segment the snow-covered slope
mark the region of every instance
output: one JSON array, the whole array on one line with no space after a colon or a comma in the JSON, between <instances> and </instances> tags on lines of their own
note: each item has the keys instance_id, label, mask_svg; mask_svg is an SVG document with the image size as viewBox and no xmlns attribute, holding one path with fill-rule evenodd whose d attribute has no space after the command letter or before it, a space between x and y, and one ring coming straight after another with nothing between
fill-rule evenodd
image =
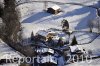
<instances>
[{"instance_id":1,"label":"snow-covered slope","mask_svg":"<svg viewBox=\"0 0 100 66\"><path fill-rule=\"evenodd\" d=\"M77 40L78 44L86 44L91 42L97 37L98 37L99 34L95 33L86 32L82 31L81 32L77 31L79 32L73 32L73 34L71 34L69 41L70 39L70 44L73 38L73 36L75 36Z\"/></svg>"},{"instance_id":2,"label":"snow-covered slope","mask_svg":"<svg viewBox=\"0 0 100 66\"><path fill-rule=\"evenodd\" d=\"M92 54L95 56L100 56L100 36L98 37L91 43L82 45L78 45L78 46L80 49L81 50L85 49L87 51L85 52L92 51Z\"/></svg>"},{"instance_id":3,"label":"snow-covered slope","mask_svg":"<svg viewBox=\"0 0 100 66\"><path fill-rule=\"evenodd\" d=\"M16 51L10 47L4 42L0 39L0 59L10 59L15 57L15 58L19 57L20 59L23 55Z\"/></svg>"},{"instance_id":4,"label":"snow-covered slope","mask_svg":"<svg viewBox=\"0 0 100 66\"><path fill-rule=\"evenodd\" d=\"M44 7L44 5L43 7L44 3L39 3L33 2L35 3L28 3L18 6L20 9L22 16L21 23L22 21L22 25L24 28L25 33L24 31L25 38L31 37L30 36L31 32L33 31L35 33L39 30L45 30L49 28L54 28L61 29L61 22L63 19L67 19L69 21L70 29L71 30L85 30L85 31L89 30L88 27L88 21L92 19L96 18L96 10L93 8L86 7L77 5L66 5L68 4L63 5L59 5L63 11L64 12L58 13L60 14L54 15L50 14L43 11ZM94 0L96 1L92 0L93 1L88 0L80 0L76 1L76 0L75 1L71 0L56 0L62 2L67 2L65 3L70 2L81 3L85 5L87 5L88 2L88 5L96 5L98 0ZM48 7L55 5L56 4L48 3ZM37 6L38 5L40 6Z\"/></svg>"}]
</instances>

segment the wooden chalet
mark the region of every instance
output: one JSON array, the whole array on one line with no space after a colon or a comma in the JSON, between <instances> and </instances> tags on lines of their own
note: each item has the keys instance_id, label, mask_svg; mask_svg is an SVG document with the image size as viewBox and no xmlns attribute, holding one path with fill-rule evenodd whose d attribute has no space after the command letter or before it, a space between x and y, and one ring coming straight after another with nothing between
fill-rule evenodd
<instances>
[{"instance_id":1,"label":"wooden chalet","mask_svg":"<svg viewBox=\"0 0 100 66\"><path fill-rule=\"evenodd\" d=\"M48 11L46 12L53 14L57 14L61 12L61 8L57 5L54 5L56 6L50 7L46 10Z\"/></svg>"}]
</instances>

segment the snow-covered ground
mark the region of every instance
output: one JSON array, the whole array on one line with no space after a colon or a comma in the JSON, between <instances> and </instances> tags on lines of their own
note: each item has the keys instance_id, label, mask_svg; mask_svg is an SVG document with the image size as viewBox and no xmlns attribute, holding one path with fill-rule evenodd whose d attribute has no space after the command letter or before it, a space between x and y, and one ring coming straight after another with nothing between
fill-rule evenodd
<instances>
[{"instance_id":1,"label":"snow-covered ground","mask_svg":"<svg viewBox=\"0 0 100 66\"><path fill-rule=\"evenodd\" d=\"M19 1L23 2L28 1L53 1L65 3L73 2L74 3L78 3L87 4L87 5L95 3L94 1L100 1L98 0L81 0L83 1L77 0L15 0L18 2ZM90 4L90 2L91 2L91 3Z\"/></svg>"},{"instance_id":2,"label":"snow-covered ground","mask_svg":"<svg viewBox=\"0 0 100 66\"><path fill-rule=\"evenodd\" d=\"M96 9L82 6L76 5L63 4L61 5L52 3L48 3L48 4L47 8L48 7L55 5L59 5L63 11L63 12L60 13L56 15L54 15L47 13L44 11L43 12L44 7L44 3L38 3L35 2L31 3L26 3L18 6L19 10L20 8L21 16L21 20L20 20L22 24L23 30L23 37L25 38L29 38L31 36L31 32L33 31L35 35L39 30L46 30L50 28L62 29L61 25L61 21L64 19L67 19L69 23L69 27L70 31L89 31L88 21L96 19L97 15L96 14ZM81 50L85 49L87 53L90 49L92 51L93 55L100 56L100 45L99 47L100 39L100 35L99 37L95 39L92 43L82 45L78 45L78 46ZM0 59L4 59L5 57L5 55L11 55L12 57L16 56L20 57L20 54L11 48L5 43L2 40L0 43ZM75 35L77 39L80 44L82 43L91 41L96 35L95 33L89 34L91 33L80 32L82 33L76 33L72 34L72 38L74 34ZM98 3L96 2L100 0L48 0L50 1L54 1L66 3L80 3L86 5L95 5L95 7ZM93 66L97 64L98 63L99 65L98 66L100 65L100 59L97 59L93 60L93 63L85 63L81 64L81 62L70 64L65 66L80 66L84 65L88 66L89 65ZM58 58L60 59L59 63L62 62L62 65L59 66L62 66L64 64L62 60L64 58ZM9 64L5 64L7 65L0 65L3 66L13 66L13 65ZM35 0L38 1L44 1L42 0ZM15 63L14 65L15 66L15 65L18 66ZM26 1L26 0L22 0L22 1ZM27 0L27 1L31 1L29 0Z\"/></svg>"},{"instance_id":3,"label":"snow-covered ground","mask_svg":"<svg viewBox=\"0 0 100 66\"><path fill-rule=\"evenodd\" d=\"M18 64L14 63L10 63L1 65L0 66L20 66Z\"/></svg>"},{"instance_id":4,"label":"snow-covered ground","mask_svg":"<svg viewBox=\"0 0 100 66\"><path fill-rule=\"evenodd\" d=\"M81 45L77 45L81 51L82 50L85 49L86 52L91 51L92 51L92 56L100 56L100 36L98 36L92 43Z\"/></svg>"},{"instance_id":5,"label":"snow-covered ground","mask_svg":"<svg viewBox=\"0 0 100 66\"><path fill-rule=\"evenodd\" d=\"M100 43L100 36L99 36L91 43L87 44L77 45L77 47L81 50L85 49L85 52L88 53L90 51L92 51L92 53L91 57L95 57L100 56L100 45L99 47ZM85 61L72 63L65 66L100 66L100 58L96 59L94 59Z\"/></svg>"},{"instance_id":6,"label":"snow-covered ground","mask_svg":"<svg viewBox=\"0 0 100 66\"><path fill-rule=\"evenodd\" d=\"M64 66L100 66L100 58L96 59L85 61L81 62L77 62L70 64Z\"/></svg>"},{"instance_id":7,"label":"snow-covered ground","mask_svg":"<svg viewBox=\"0 0 100 66\"><path fill-rule=\"evenodd\" d=\"M44 3L34 2L32 3L26 3L19 6L17 7L20 9L21 13L22 19L21 18L22 25L24 28L23 33L24 31L24 38L29 38L32 31L35 33L40 30L45 30L50 28L54 28L61 29L61 22L63 19L67 19L69 23L70 27L69 29L72 31L75 30L87 31L89 30L88 25L88 21L92 20L96 18L96 9L82 6L77 5L73 5L63 4L58 6L60 6L63 11L64 12L58 13L60 14L54 15L50 14L43 11L44 7ZM71 0L58 0L56 1L62 2L69 3L67 2L81 3L85 5L97 5L97 1L99 0L80 0L76 1L76 0L75 1ZM47 8L48 7L55 5L59 5L58 4L56 4L48 3L48 4ZM40 6L37 6L38 5Z\"/></svg>"},{"instance_id":8,"label":"snow-covered ground","mask_svg":"<svg viewBox=\"0 0 100 66\"><path fill-rule=\"evenodd\" d=\"M71 34L69 41L70 39L70 44L74 36L76 37L78 44L84 44L92 42L93 40L99 36L100 35L96 33L84 32L85 31L81 32L77 31L79 32L73 32L72 35Z\"/></svg>"},{"instance_id":9,"label":"snow-covered ground","mask_svg":"<svg viewBox=\"0 0 100 66\"><path fill-rule=\"evenodd\" d=\"M4 42L0 39L0 60L3 59L9 59L20 58L25 57L23 55L10 47ZM6 63L4 64L0 64L0 66L20 66L16 63Z\"/></svg>"},{"instance_id":10,"label":"snow-covered ground","mask_svg":"<svg viewBox=\"0 0 100 66\"><path fill-rule=\"evenodd\" d=\"M44 7L44 3L35 2L31 3L26 3L19 6L17 7L20 9L22 18L21 19L20 21L22 22L22 27L24 28L23 31L23 37L25 38L29 38L31 36L31 32L33 31L35 35L39 30L46 30L50 28L62 29L61 26L61 22L63 19L67 19L69 23L69 30L72 31L89 31L88 21L89 23L89 21L97 19L96 10L97 9L82 6L78 5L60 4L62 5L52 3L48 3L48 4L47 8L48 7L55 5L59 5L63 11L63 12L60 13L56 15L54 15L47 13L44 11L43 12ZM78 32L72 34L70 39L74 38L73 37L73 35L75 35L77 39L79 44L86 43L90 42L91 41L95 38L96 38L97 34L95 33L80 32L76 33ZM100 0L73 0L75 1L71 0L57 0L58 1L56 2L71 3L78 3L89 6L90 5L98 6L96 5L98 5L98 1ZM100 38L99 40L98 37L96 40L89 44L81 45L80 44L81 48L83 46L87 48L85 49L93 48L97 50L100 48L98 43L99 43ZM50 1L56 1L56 0L48 0ZM35 0L38 1L44 1L42 0ZM96 31L95 28L94 31ZM47 0L45 0L47 1L49 1ZM40 6L37 6L38 5Z\"/></svg>"},{"instance_id":11,"label":"snow-covered ground","mask_svg":"<svg viewBox=\"0 0 100 66\"><path fill-rule=\"evenodd\" d=\"M10 47L4 42L0 39L0 59L13 59L15 56L15 58L19 57L20 58L24 56Z\"/></svg>"}]
</instances>

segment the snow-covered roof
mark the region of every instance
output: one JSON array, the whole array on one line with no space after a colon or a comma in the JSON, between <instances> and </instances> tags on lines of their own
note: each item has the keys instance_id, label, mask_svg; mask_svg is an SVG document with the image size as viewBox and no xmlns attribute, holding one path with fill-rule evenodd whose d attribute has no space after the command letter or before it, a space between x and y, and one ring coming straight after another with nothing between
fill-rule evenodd
<instances>
[{"instance_id":1,"label":"snow-covered roof","mask_svg":"<svg viewBox=\"0 0 100 66\"><path fill-rule=\"evenodd\" d=\"M76 45L74 46L69 46L72 53L73 52L77 52L75 51L79 50L77 46Z\"/></svg>"},{"instance_id":2,"label":"snow-covered roof","mask_svg":"<svg viewBox=\"0 0 100 66\"><path fill-rule=\"evenodd\" d=\"M56 34L56 32L48 30L47 31L45 30L41 30L37 32L37 34L42 36L47 37L47 35L53 33L51 34Z\"/></svg>"},{"instance_id":3,"label":"snow-covered roof","mask_svg":"<svg viewBox=\"0 0 100 66\"><path fill-rule=\"evenodd\" d=\"M48 35L48 32L44 30L41 30L37 32L37 34L45 37Z\"/></svg>"},{"instance_id":4,"label":"snow-covered roof","mask_svg":"<svg viewBox=\"0 0 100 66\"><path fill-rule=\"evenodd\" d=\"M48 31L62 31L59 29L53 28L49 28Z\"/></svg>"},{"instance_id":5,"label":"snow-covered roof","mask_svg":"<svg viewBox=\"0 0 100 66\"><path fill-rule=\"evenodd\" d=\"M69 38L69 36L62 32L58 32L58 34L52 38L54 39L52 40L59 40L60 37L61 39L62 37L63 41L67 41Z\"/></svg>"},{"instance_id":6,"label":"snow-covered roof","mask_svg":"<svg viewBox=\"0 0 100 66\"><path fill-rule=\"evenodd\" d=\"M47 56L41 57L37 57L37 62L40 63L44 63L48 62L52 63L57 64L57 58L53 56L49 55ZM40 61L40 59L41 59L41 60Z\"/></svg>"},{"instance_id":7,"label":"snow-covered roof","mask_svg":"<svg viewBox=\"0 0 100 66\"><path fill-rule=\"evenodd\" d=\"M49 48L38 48L40 49L36 49L36 52L44 53L48 52L54 54L54 50Z\"/></svg>"},{"instance_id":8,"label":"snow-covered roof","mask_svg":"<svg viewBox=\"0 0 100 66\"><path fill-rule=\"evenodd\" d=\"M55 31L49 30L46 31L49 33L55 33Z\"/></svg>"},{"instance_id":9,"label":"snow-covered roof","mask_svg":"<svg viewBox=\"0 0 100 66\"><path fill-rule=\"evenodd\" d=\"M61 8L57 5L55 5L51 7L52 9L57 10Z\"/></svg>"}]
</instances>

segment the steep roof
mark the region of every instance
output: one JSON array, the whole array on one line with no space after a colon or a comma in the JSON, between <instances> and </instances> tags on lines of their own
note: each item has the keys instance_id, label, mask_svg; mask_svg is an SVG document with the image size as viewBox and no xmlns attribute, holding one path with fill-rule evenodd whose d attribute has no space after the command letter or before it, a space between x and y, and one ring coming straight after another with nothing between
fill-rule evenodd
<instances>
[{"instance_id":1,"label":"steep roof","mask_svg":"<svg viewBox=\"0 0 100 66\"><path fill-rule=\"evenodd\" d=\"M42 30L41 30L37 32L37 34L42 36L47 37L47 35L51 33L56 34L54 31L46 30L48 31Z\"/></svg>"},{"instance_id":2,"label":"steep roof","mask_svg":"<svg viewBox=\"0 0 100 66\"><path fill-rule=\"evenodd\" d=\"M74 46L69 46L72 53L73 52L77 52L75 51L79 50L77 46L76 45Z\"/></svg>"},{"instance_id":3,"label":"steep roof","mask_svg":"<svg viewBox=\"0 0 100 66\"><path fill-rule=\"evenodd\" d=\"M37 32L37 34L45 37L48 35L48 32L44 30L41 30Z\"/></svg>"}]
</instances>

